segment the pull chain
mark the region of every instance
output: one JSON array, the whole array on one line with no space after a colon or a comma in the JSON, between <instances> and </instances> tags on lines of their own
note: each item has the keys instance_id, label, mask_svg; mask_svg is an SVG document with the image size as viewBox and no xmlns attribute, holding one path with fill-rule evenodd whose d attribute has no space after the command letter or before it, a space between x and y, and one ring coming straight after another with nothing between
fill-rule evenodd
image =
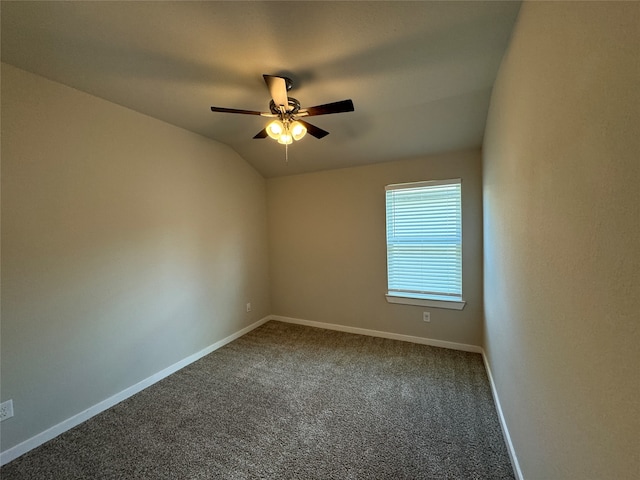
<instances>
[{"instance_id":1,"label":"pull chain","mask_svg":"<svg viewBox=\"0 0 640 480\"><path fill-rule=\"evenodd\" d=\"M285 161L288 166L288 144L285 144Z\"/></svg>"}]
</instances>

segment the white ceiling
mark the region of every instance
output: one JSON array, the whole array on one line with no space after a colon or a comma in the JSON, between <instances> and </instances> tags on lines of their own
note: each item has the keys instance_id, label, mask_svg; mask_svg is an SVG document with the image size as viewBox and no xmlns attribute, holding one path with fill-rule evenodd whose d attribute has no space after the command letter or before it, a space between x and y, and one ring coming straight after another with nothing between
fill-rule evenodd
<instances>
[{"instance_id":1,"label":"white ceiling","mask_svg":"<svg viewBox=\"0 0 640 480\"><path fill-rule=\"evenodd\" d=\"M266 177L389 161L481 145L491 90L519 8L520 2L323 2L211 2L13 2L1 1L1 60L16 66L229 145ZM295 82L290 94L306 107L352 98L356 112L308 118L310 122L332 133L320 141L309 136L289 147L289 164L284 163L284 147L270 139L252 140L268 121L263 117L210 112L210 105L253 110L268 111L269 94L261 74L289 75Z\"/></svg>"}]
</instances>

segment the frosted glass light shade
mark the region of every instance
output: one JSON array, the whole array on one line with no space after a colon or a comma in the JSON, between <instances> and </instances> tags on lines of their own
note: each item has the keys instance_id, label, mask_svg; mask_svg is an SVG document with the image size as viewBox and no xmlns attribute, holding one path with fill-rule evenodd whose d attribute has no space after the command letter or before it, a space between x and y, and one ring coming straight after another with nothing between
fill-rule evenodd
<instances>
[{"instance_id":1,"label":"frosted glass light shade","mask_svg":"<svg viewBox=\"0 0 640 480\"><path fill-rule=\"evenodd\" d=\"M301 139L306 135L307 131L306 127L301 123L298 121L294 121L291 125L291 132L293 139L297 141Z\"/></svg>"},{"instance_id":2,"label":"frosted glass light shade","mask_svg":"<svg viewBox=\"0 0 640 480\"><path fill-rule=\"evenodd\" d=\"M287 145L292 143L293 141L291 134L287 133L282 133L278 139L278 143Z\"/></svg>"},{"instance_id":3,"label":"frosted glass light shade","mask_svg":"<svg viewBox=\"0 0 640 480\"><path fill-rule=\"evenodd\" d=\"M267 126L266 130L269 137L275 140L279 140L280 136L284 133L285 129L283 123L279 120L274 120Z\"/></svg>"}]
</instances>

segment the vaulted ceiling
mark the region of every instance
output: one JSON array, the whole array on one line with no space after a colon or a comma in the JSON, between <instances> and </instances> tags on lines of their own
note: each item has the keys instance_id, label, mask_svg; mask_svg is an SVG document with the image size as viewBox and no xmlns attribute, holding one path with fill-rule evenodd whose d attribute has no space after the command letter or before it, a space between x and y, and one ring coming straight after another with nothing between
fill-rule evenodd
<instances>
[{"instance_id":1,"label":"vaulted ceiling","mask_svg":"<svg viewBox=\"0 0 640 480\"><path fill-rule=\"evenodd\" d=\"M492 87L521 3L517 2L324 2L264 2L18 2L1 1L2 61L229 145L266 177L391 161L481 145ZM269 93L262 79L262 73L289 76L295 83L289 94L307 107L352 98L356 111L307 119L331 134L321 140L308 136L289 147L289 163L285 162L284 147L269 139L251 139L268 121L262 117L210 112L211 105L268 112Z\"/></svg>"}]
</instances>

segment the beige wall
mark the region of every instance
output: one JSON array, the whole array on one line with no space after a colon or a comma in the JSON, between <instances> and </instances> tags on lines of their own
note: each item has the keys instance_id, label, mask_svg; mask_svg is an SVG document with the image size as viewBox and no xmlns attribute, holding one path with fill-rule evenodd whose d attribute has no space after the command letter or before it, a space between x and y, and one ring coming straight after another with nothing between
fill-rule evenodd
<instances>
[{"instance_id":1,"label":"beige wall","mask_svg":"<svg viewBox=\"0 0 640 480\"><path fill-rule=\"evenodd\" d=\"M419 159L271 179L267 181L269 219L269 245L272 309L274 314L301 319L476 345L481 345L482 319L482 253L481 160L479 151L471 150ZM463 294L468 303L463 311L456 311L414 306L388 304L385 298L386 286L385 184L448 178L463 178ZM422 322L422 313L431 310L431 323Z\"/></svg>"},{"instance_id":2,"label":"beige wall","mask_svg":"<svg viewBox=\"0 0 640 480\"><path fill-rule=\"evenodd\" d=\"M508 54L504 59L494 91L486 134L483 163L486 349L499 396L525 479L638 479L640 474L640 93L640 3L527 2L523 5Z\"/></svg>"},{"instance_id":3,"label":"beige wall","mask_svg":"<svg viewBox=\"0 0 640 480\"><path fill-rule=\"evenodd\" d=\"M267 265L266 186L264 179L233 151L213 141L4 64L2 68L2 371L2 400L13 399L15 416L1 423L3 451L270 314ZM254 304L251 314L244 312L247 300Z\"/></svg>"}]
</instances>

